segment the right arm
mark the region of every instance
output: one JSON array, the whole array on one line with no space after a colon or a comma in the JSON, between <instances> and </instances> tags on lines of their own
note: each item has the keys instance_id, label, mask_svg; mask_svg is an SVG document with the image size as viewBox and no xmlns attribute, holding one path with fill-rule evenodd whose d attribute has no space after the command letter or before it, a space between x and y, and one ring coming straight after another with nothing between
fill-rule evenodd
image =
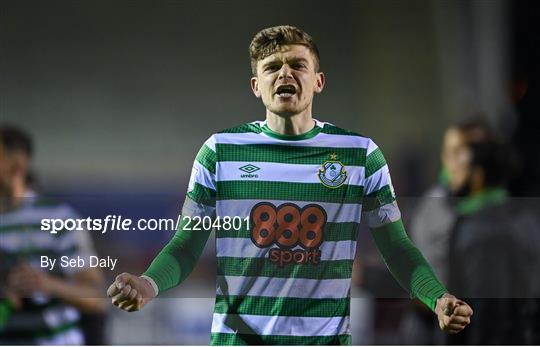
<instances>
[{"instance_id":1,"label":"right arm","mask_svg":"<svg viewBox=\"0 0 540 347\"><path fill-rule=\"evenodd\" d=\"M113 305L127 311L135 311L140 309L161 292L176 286L186 279L195 266L202 252L212 230L186 230L187 218L182 218L178 230L170 241L159 253L141 277L126 273L119 275L109 288L107 294L112 300ZM187 196L182 211L182 216L192 217L203 217L208 216L215 219L216 187L215 179L216 165L216 158L215 149L212 136L203 146L199 152L194 163L189 184Z\"/></svg>"}]
</instances>

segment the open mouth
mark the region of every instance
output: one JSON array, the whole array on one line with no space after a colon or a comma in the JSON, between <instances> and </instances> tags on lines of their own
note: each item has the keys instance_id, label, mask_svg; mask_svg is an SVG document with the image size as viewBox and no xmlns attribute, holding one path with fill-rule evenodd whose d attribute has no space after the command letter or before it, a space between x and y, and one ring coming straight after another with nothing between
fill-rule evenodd
<instances>
[{"instance_id":1,"label":"open mouth","mask_svg":"<svg viewBox=\"0 0 540 347\"><path fill-rule=\"evenodd\" d=\"M278 95L281 97L290 97L296 94L296 87L292 85L282 85L277 88L276 93Z\"/></svg>"}]
</instances>

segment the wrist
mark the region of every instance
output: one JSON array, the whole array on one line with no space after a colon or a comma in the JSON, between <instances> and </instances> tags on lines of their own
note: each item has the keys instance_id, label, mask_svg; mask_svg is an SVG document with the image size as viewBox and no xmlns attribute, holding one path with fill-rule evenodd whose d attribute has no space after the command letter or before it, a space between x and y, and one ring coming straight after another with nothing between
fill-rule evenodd
<instances>
[{"instance_id":1,"label":"wrist","mask_svg":"<svg viewBox=\"0 0 540 347\"><path fill-rule=\"evenodd\" d=\"M159 293L159 289L157 285L154 280L150 277L146 275L141 275L139 278L143 279L149 286L149 291L152 295L151 296L152 298L157 296Z\"/></svg>"},{"instance_id":2,"label":"wrist","mask_svg":"<svg viewBox=\"0 0 540 347\"><path fill-rule=\"evenodd\" d=\"M447 309L448 301L452 299L457 299L455 298L457 297L447 292L443 294L436 300L435 313L438 314L446 314L448 313L444 311Z\"/></svg>"}]
</instances>

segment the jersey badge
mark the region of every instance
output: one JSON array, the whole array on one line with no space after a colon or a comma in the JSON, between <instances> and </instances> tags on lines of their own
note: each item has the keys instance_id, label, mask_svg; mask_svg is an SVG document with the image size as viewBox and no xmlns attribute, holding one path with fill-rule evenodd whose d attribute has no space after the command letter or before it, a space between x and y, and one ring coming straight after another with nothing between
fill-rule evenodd
<instances>
[{"instance_id":1,"label":"jersey badge","mask_svg":"<svg viewBox=\"0 0 540 347\"><path fill-rule=\"evenodd\" d=\"M337 159L337 154L333 154L330 156L330 160L325 161L322 165L322 169L319 169L318 176L320 180L323 185L329 188L337 188L344 184L347 178L347 174L344 164Z\"/></svg>"}]
</instances>

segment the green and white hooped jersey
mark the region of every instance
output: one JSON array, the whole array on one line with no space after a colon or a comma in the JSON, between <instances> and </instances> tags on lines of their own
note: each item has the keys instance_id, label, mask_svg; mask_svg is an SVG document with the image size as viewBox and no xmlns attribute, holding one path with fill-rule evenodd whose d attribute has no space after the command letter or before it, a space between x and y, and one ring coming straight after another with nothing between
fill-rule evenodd
<instances>
[{"instance_id":1,"label":"green and white hooped jersey","mask_svg":"<svg viewBox=\"0 0 540 347\"><path fill-rule=\"evenodd\" d=\"M41 219L60 219L79 218L78 214L69 206L65 204L53 203L29 194L22 206L14 210L0 214L0 249L2 261L1 268L4 273L21 261L27 262L34 267L40 269L40 259L42 255L57 259L63 256L87 258L91 254L95 254L88 233L84 231L61 231L55 235L41 230ZM16 344L63 345L79 345L84 344L84 337L79 325L80 314L77 309L57 299L49 297L42 293L34 293L31 298L25 298L23 308L12 313L0 333L0 344L12 345ZM68 267L64 268L57 265L52 272L55 276L65 277L80 269Z\"/></svg>"},{"instance_id":2,"label":"green and white hooped jersey","mask_svg":"<svg viewBox=\"0 0 540 347\"><path fill-rule=\"evenodd\" d=\"M271 131L265 122L257 121L215 133L205 143L195 159L183 214L192 216L239 217L245 220L240 230L216 230L216 247L218 271L216 298L210 342L215 345L250 344L350 344L349 310L351 277L359 224L362 216L371 228L398 220L401 215L396 204L387 164L380 150L371 139L339 128L331 124L318 121L312 131L298 136L284 136Z\"/></svg>"}]
</instances>

